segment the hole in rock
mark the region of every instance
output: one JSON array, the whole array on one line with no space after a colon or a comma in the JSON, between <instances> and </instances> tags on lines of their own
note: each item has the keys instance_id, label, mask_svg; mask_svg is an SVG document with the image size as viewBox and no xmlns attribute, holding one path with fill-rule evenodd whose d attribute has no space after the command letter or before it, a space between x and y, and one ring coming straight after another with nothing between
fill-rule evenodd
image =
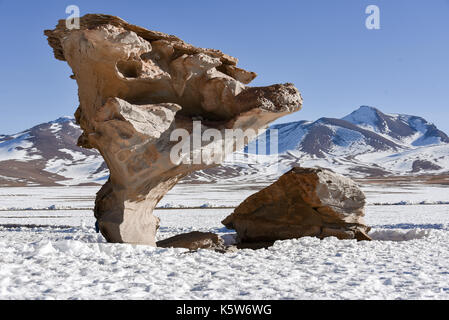
<instances>
[{"instance_id":1,"label":"hole in rock","mask_svg":"<svg viewBox=\"0 0 449 320\"><path fill-rule=\"evenodd\" d=\"M133 60L123 61L125 60L121 60L117 62L117 70L121 73L123 77L130 78L137 78L140 76L142 69L142 65L140 61Z\"/></svg>"}]
</instances>

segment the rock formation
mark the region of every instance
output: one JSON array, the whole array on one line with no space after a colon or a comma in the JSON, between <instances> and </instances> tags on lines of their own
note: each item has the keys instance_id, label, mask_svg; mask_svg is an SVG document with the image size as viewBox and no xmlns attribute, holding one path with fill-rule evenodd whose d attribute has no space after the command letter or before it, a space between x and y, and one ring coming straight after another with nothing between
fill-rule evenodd
<instances>
[{"instance_id":1,"label":"rock formation","mask_svg":"<svg viewBox=\"0 0 449 320\"><path fill-rule=\"evenodd\" d=\"M216 234L208 232L201 232L195 231L190 233L180 234L175 236L167 239L162 240L157 242L157 247L170 248L185 248L194 251L200 249L208 249L217 251L222 252L226 252L226 247L223 240Z\"/></svg>"},{"instance_id":2,"label":"rock formation","mask_svg":"<svg viewBox=\"0 0 449 320\"><path fill-rule=\"evenodd\" d=\"M110 169L110 178L97 195L94 212L101 232L108 241L155 245L155 235L159 222L152 212L157 203L181 178L194 171L215 165L238 146L223 139L210 139L199 144L191 141L194 131L192 120L202 119L201 133L208 129L213 129L224 138L225 129L257 129L265 127L269 122L300 109L302 102L301 95L292 84L281 84L264 87L247 87L257 74L236 67L238 60L217 50L195 47L174 36L132 25L114 16L88 14L81 18L79 29L66 29L65 20L60 20L55 29L44 32L56 58L67 62L73 70L72 78L77 81L80 105L74 115L83 132L78 141L79 146L98 149ZM173 131L180 128L187 130L188 138L183 146L190 146L188 153L180 150L181 160L173 162L170 154L177 141L171 141L170 136ZM204 161L190 161L199 154L206 155Z\"/></svg>"},{"instance_id":3,"label":"rock formation","mask_svg":"<svg viewBox=\"0 0 449 320\"><path fill-rule=\"evenodd\" d=\"M248 198L236 208L234 212L222 222L228 229L235 229L241 242L246 243L264 242L312 236L322 238L332 236L343 239L371 240L367 234L370 229L363 222L365 199L364 194L352 180L325 169L313 169L296 167L280 177L276 182Z\"/></svg>"}]
</instances>

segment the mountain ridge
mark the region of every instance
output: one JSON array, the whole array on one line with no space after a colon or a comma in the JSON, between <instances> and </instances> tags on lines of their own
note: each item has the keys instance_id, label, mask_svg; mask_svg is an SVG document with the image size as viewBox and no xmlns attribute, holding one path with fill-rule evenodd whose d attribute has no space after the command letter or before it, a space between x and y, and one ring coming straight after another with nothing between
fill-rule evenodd
<instances>
[{"instance_id":1,"label":"mountain ridge","mask_svg":"<svg viewBox=\"0 0 449 320\"><path fill-rule=\"evenodd\" d=\"M352 177L379 177L397 175L445 174L449 172L449 137L433 124L418 116L399 114L387 114L374 107L362 106L341 119L324 117L311 121L304 120L273 125L269 128L278 130L278 154L258 157L264 159L265 163L261 163L247 152L240 152L217 167L193 173L184 179L181 183L203 183L220 181L224 179L249 181L253 180L274 179L295 165L325 167ZM0 135L0 186L77 185L102 185L108 176L108 170L99 153L95 150L80 148L76 144L81 131L72 117L65 116L33 127L13 135Z\"/></svg>"}]
</instances>

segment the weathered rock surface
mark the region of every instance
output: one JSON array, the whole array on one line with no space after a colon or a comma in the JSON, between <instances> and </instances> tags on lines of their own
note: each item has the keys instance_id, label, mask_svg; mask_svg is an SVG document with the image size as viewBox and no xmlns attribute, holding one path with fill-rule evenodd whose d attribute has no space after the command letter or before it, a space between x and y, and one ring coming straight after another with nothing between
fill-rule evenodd
<instances>
[{"instance_id":1,"label":"weathered rock surface","mask_svg":"<svg viewBox=\"0 0 449 320\"><path fill-rule=\"evenodd\" d=\"M224 137L225 129L260 129L275 119L300 109L302 102L301 95L292 84L282 84L265 87L246 87L257 74L236 67L238 60L217 50L198 48L186 43L177 37L131 25L119 18L106 15L88 14L80 19L80 29L66 29L65 20L60 20L55 29L44 31L56 58L67 62L73 70L72 78L77 81L80 105L75 114L76 119L83 131L78 141L79 146L98 149L110 169L110 178L96 196L95 215L101 232L108 241L155 245L155 235L159 222L152 212L157 203L181 178L194 171L212 166L236 149L234 143L225 145L224 139L210 139L199 144L190 143L194 128L192 119L202 119L201 134L207 129L213 129ZM177 128L187 129L188 135L187 144L189 152L181 151L182 161L172 162L169 154L177 142L170 139L170 134ZM202 152L204 158L199 164L188 161ZM216 145L222 146L221 151L217 151Z\"/></svg>"},{"instance_id":2,"label":"weathered rock surface","mask_svg":"<svg viewBox=\"0 0 449 320\"><path fill-rule=\"evenodd\" d=\"M201 232L195 231L190 233L180 234L175 236L167 239L162 240L157 242L157 247L170 248L184 248L188 249L192 251L200 249L209 249L218 251L225 252L226 248L223 240L217 235L213 233L207 232Z\"/></svg>"},{"instance_id":3,"label":"weathered rock surface","mask_svg":"<svg viewBox=\"0 0 449 320\"><path fill-rule=\"evenodd\" d=\"M222 222L227 228L236 230L241 243L258 242L265 242L312 236L322 238L332 236L343 239L371 240L367 234L370 228L365 225L363 221L365 200L365 195L352 180L325 169L314 169L295 167L281 177L273 184L251 196L238 206L233 213Z\"/></svg>"}]
</instances>

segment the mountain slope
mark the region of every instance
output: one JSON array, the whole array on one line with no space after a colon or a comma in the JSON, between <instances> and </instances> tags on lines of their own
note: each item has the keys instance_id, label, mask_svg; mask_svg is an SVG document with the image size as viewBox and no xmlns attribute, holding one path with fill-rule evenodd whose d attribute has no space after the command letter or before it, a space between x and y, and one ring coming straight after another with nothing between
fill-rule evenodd
<instances>
[{"instance_id":1,"label":"mountain slope","mask_svg":"<svg viewBox=\"0 0 449 320\"><path fill-rule=\"evenodd\" d=\"M256 155L246 152L238 152L230 156L221 166L193 173L184 179L181 183L204 183L227 179L231 181L265 181L276 178L294 165L309 167L317 166L326 167L340 173L355 177L381 177L395 175L449 174L449 136L421 117L395 114L385 114L374 108L364 106L341 119L321 118L314 122L302 121L274 125L269 128L278 130L278 153L269 155ZM103 184L108 175L108 171L99 152L78 147L76 143L81 131L72 118L64 117L51 122L41 124L30 129L14 135L0 135L0 186L59 185ZM251 144L256 144L267 137L262 136Z\"/></svg>"},{"instance_id":2,"label":"mountain slope","mask_svg":"<svg viewBox=\"0 0 449 320\"><path fill-rule=\"evenodd\" d=\"M279 152L282 156L284 162L294 163L305 166L318 166L327 167L339 172L355 176L374 176L420 174L440 174L449 172L449 137L423 118L415 116L394 114L385 114L375 108L363 106L342 119L322 118L314 122L299 122L275 125L270 129L277 129L279 138ZM283 140L287 138L288 144Z\"/></svg>"},{"instance_id":3,"label":"mountain slope","mask_svg":"<svg viewBox=\"0 0 449 320\"><path fill-rule=\"evenodd\" d=\"M304 121L275 125L270 128L278 130L278 155L265 156L262 164L257 162L258 158L250 154L243 154L238 157L223 164L223 167L233 168L234 175L233 179L240 179L237 172L247 180L259 178L258 170L274 179L293 165L300 165L306 167L321 166L354 177L381 177L397 175L449 174L449 139L447 135L421 117L395 114L385 114L375 108L364 106L341 119L321 118L314 122ZM254 145L244 151L256 150ZM261 136L259 141L263 141L265 137ZM257 140L251 144L258 144ZM265 140L263 145L269 144Z\"/></svg>"},{"instance_id":4,"label":"mountain slope","mask_svg":"<svg viewBox=\"0 0 449 320\"><path fill-rule=\"evenodd\" d=\"M95 151L78 147L76 143L81 131L72 118L64 117L50 122L41 124L17 134L8 136L0 136L0 185L17 186L40 185L70 185L91 184L103 180L108 176L108 172L101 156Z\"/></svg>"},{"instance_id":5,"label":"mountain slope","mask_svg":"<svg viewBox=\"0 0 449 320\"><path fill-rule=\"evenodd\" d=\"M397 114L387 115L375 108L366 106L363 106L342 119L355 125L365 128L378 134L386 136L397 143L412 146L422 146L443 143L449 143L449 137L443 132L439 130L432 124L420 117L414 116Z\"/></svg>"}]
</instances>

